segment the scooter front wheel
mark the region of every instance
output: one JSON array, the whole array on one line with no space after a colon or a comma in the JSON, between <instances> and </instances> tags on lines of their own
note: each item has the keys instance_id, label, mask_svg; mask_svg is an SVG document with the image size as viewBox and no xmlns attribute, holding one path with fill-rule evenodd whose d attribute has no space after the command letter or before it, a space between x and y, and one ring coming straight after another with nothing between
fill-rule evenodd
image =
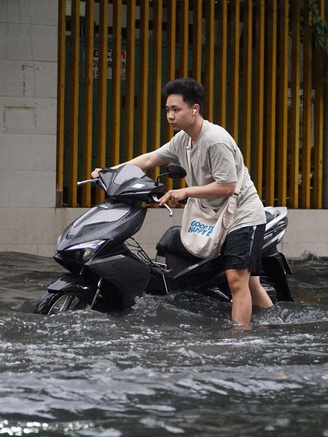
<instances>
[{"instance_id":1,"label":"scooter front wheel","mask_svg":"<svg viewBox=\"0 0 328 437\"><path fill-rule=\"evenodd\" d=\"M83 293L76 291L69 291L71 290L59 293L55 293L45 292L37 304L34 310L34 313L39 314L50 315L68 311L79 310L87 309L89 306L85 296Z\"/></svg>"}]
</instances>

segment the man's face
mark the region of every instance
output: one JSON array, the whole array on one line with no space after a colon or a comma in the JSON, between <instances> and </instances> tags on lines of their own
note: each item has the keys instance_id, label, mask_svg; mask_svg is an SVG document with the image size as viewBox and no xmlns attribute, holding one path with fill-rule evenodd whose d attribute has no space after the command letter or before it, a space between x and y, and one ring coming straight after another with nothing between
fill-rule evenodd
<instances>
[{"instance_id":1,"label":"man's face","mask_svg":"<svg viewBox=\"0 0 328 437\"><path fill-rule=\"evenodd\" d=\"M184 101L182 96L178 94L172 94L167 97L166 105L167 119L172 128L176 131L184 130L191 126L194 121L194 117L192 113L193 109L193 106L191 107Z\"/></svg>"}]
</instances>

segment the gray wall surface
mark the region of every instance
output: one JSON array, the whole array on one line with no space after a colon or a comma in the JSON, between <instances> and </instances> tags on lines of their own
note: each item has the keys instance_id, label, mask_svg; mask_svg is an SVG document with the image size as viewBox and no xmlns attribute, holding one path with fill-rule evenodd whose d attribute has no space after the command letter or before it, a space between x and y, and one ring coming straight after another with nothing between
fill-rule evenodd
<instances>
[{"instance_id":1,"label":"gray wall surface","mask_svg":"<svg viewBox=\"0 0 328 437\"><path fill-rule=\"evenodd\" d=\"M57 237L67 224L85 211L85 209L55 208L56 184L56 122L57 88L57 30L58 2L54 0L0 0L0 115L2 121L0 127L0 251L14 251L46 256L53 256ZM290 210L289 215L289 225L280 249L290 258L298 258L307 252L320 256L328 256L328 210ZM180 223L181 210L175 210L174 217L170 219L166 211L161 209L153 209L148 212L144 227L138 234L138 238L150 256L154 255L156 242L162 233L171 225Z\"/></svg>"},{"instance_id":2,"label":"gray wall surface","mask_svg":"<svg viewBox=\"0 0 328 437\"><path fill-rule=\"evenodd\" d=\"M7 221L6 227L0 226L0 251L11 251L28 253L50 257L54 254L57 238L68 224L84 213L87 209L79 208L0 208L1 214L1 220L5 217ZM279 250L283 252L290 259L298 259L310 253L319 257L328 257L328 240L327 236L328 224L328 210L288 210L289 224L282 242L279 246ZM137 239L151 258L155 255L155 246L159 238L169 226L181 224L182 209L175 210L171 219L165 209L150 209L147 214L144 225L136 235Z\"/></svg>"},{"instance_id":3,"label":"gray wall surface","mask_svg":"<svg viewBox=\"0 0 328 437\"><path fill-rule=\"evenodd\" d=\"M0 0L0 110L2 122L0 128L0 250L7 250L18 244L23 251L29 247L29 251L39 254L48 253L49 247L53 245L53 239L47 236L46 228L52 227L56 190L55 182L56 170L56 116L57 94L57 37L58 5L55 0ZM40 245L40 232L44 238Z\"/></svg>"}]
</instances>

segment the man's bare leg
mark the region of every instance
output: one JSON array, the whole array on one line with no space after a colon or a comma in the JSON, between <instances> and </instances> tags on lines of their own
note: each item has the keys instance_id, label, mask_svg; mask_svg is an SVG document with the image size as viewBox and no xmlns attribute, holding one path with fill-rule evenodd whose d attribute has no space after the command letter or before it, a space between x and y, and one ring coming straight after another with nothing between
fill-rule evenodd
<instances>
[{"instance_id":1,"label":"man's bare leg","mask_svg":"<svg viewBox=\"0 0 328 437\"><path fill-rule=\"evenodd\" d=\"M266 308L271 307L273 304L270 298L262 286L260 282L260 280L258 276L250 276L249 281L249 286L252 299L252 304Z\"/></svg>"},{"instance_id":2,"label":"man's bare leg","mask_svg":"<svg viewBox=\"0 0 328 437\"><path fill-rule=\"evenodd\" d=\"M249 325L251 320L252 310L252 300L249 286L250 272L246 269L228 269L226 272L227 278L231 292L232 296L232 322L233 322L245 325Z\"/></svg>"}]
</instances>

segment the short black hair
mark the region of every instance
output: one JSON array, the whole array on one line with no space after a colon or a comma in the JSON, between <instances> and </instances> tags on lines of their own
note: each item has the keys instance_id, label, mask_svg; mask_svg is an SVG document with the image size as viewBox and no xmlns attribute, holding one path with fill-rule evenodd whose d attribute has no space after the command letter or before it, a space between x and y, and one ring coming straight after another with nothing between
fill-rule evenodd
<instances>
[{"instance_id":1,"label":"short black hair","mask_svg":"<svg viewBox=\"0 0 328 437\"><path fill-rule=\"evenodd\" d=\"M205 96L205 91L203 85L191 78L179 78L181 79L176 79L169 82L164 86L162 93L164 98L166 98L172 94L176 94L181 95L184 101L190 106L197 104L201 107L199 112L202 112Z\"/></svg>"}]
</instances>

